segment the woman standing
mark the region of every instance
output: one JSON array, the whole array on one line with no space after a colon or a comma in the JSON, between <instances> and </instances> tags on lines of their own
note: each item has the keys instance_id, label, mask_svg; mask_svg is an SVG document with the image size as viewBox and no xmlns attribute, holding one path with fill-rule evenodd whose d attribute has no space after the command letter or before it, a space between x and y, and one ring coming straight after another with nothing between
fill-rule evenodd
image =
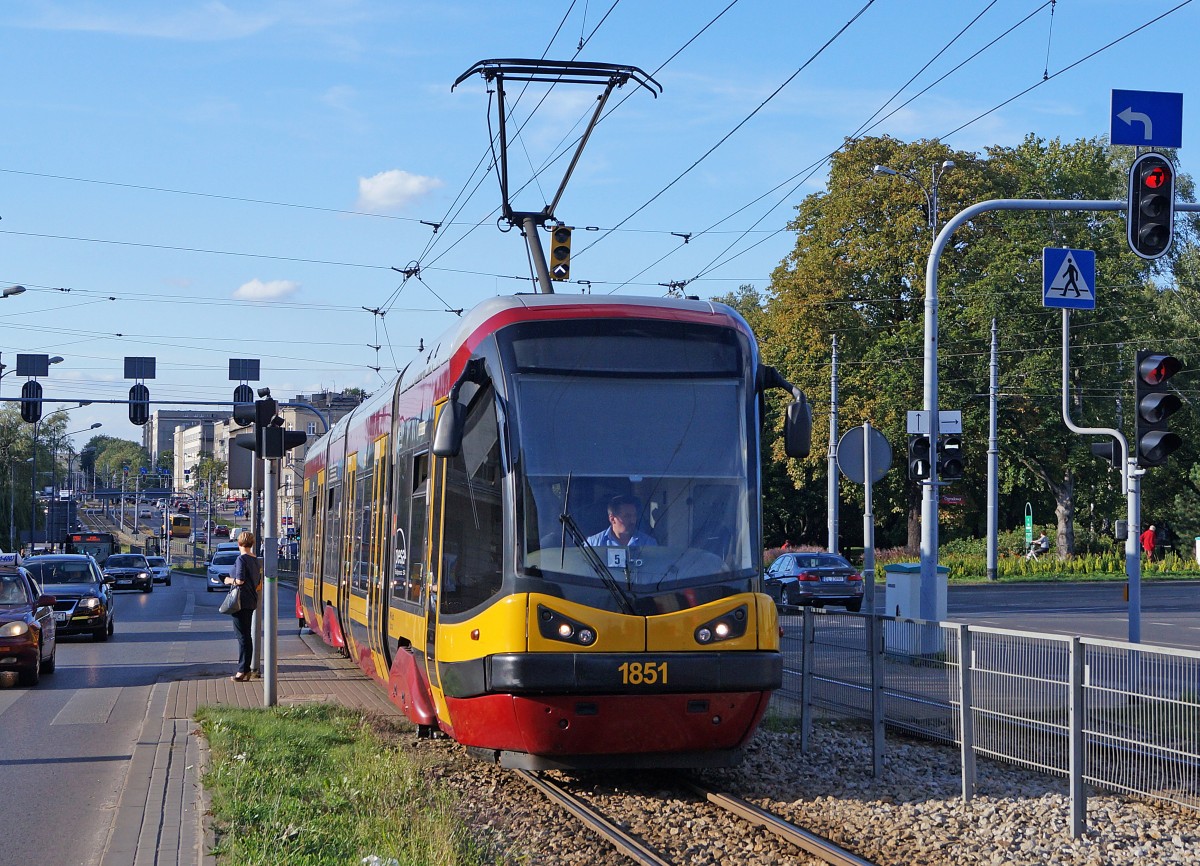
<instances>
[{"instance_id":1,"label":"woman standing","mask_svg":"<svg viewBox=\"0 0 1200 866\"><path fill-rule=\"evenodd\" d=\"M225 584L239 586L240 611L233 615L234 627L239 647L238 670L231 678L235 682L249 681L254 655L253 617L258 603L258 590L261 580L261 570L254 554L256 540L253 532L243 531L236 537L240 553L234 564L231 574L225 578Z\"/></svg>"}]
</instances>

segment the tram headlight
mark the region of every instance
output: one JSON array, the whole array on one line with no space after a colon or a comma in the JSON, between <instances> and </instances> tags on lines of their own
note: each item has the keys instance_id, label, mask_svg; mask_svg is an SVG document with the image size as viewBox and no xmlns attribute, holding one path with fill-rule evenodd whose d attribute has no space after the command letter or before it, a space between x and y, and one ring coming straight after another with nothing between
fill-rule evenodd
<instances>
[{"instance_id":1,"label":"tram headlight","mask_svg":"<svg viewBox=\"0 0 1200 866\"><path fill-rule=\"evenodd\" d=\"M567 616L540 603L537 608L537 620L539 632L543 638L584 646L589 646L595 643L597 639L597 632L593 627Z\"/></svg>"},{"instance_id":2,"label":"tram headlight","mask_svg":"<svg viewBox=\"0 0 1200 866\"><path fill-rule=\"evenodd\" d=\"M698 626L694 633L694 637L697 643L702 645L729 640L743 636L746 632L748 618L746 605L742 605Z\"/></svg>"}]
</instances>

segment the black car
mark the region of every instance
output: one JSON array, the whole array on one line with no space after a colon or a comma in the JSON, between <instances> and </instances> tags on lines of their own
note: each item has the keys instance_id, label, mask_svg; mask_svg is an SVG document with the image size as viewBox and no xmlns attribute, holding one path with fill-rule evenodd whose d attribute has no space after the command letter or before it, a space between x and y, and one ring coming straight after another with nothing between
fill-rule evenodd
<instances>
[{"instance_id":1,"label":"black car","mask_svg":"<svg viewBox=\"0 0 1200 866\"><path fill-rule=\"evenodd\" d=\"M819 606L830 604L841 606L854 613L861 609L864 591L863 576L842 556L830 553L810 552L790 552L780 555L767 570L764 582L766 591L784 606L808 605Z\"/></svg>"},{"instance_id":2,"label":"black car","mask_svg":"<svg viewBox=\"0 0 1200 866\"><path fill-rule=\"evenodd\" d=\"M56 665L56 628L53 616L54 598L43 593L30 573L19 566L16 554L0 554L0 671L16 671L21 685L36 686L42 673L53 673Z\"/></svg>"},{"instance_id":3,"label":"black car","mask_svg":"<svg viewBox=\"0 0 1200 866\"><path fill-rule=\"evenodd\" d=\"M153 572L145 556L140 554L112 554L105 561L103 571L105 579L116 589L125 588L138 589L147 593L153 591Z\"/></svg>"},{"instance_id":4,"label":"black car","mask_svg":"<svg viewBox=\"0 0 1200 866\"><path fill-rule=\"evenodd\" d=\"M25 566L47 593L55 597L54 617L59 635L90 634L96 641L105 641L114 633L114 594L93 557L86 554L59 554L32 557L24 561Z\"/></svg>"}]
</instances>

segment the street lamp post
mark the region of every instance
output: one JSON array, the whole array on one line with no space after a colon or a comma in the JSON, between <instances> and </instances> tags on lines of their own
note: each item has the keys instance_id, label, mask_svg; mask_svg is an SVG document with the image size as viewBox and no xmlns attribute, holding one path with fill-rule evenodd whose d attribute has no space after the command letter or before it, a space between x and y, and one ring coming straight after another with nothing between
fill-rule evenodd
<instances>
[{"instance_id":1,"label":"street lamp post","mask_svg":"<svg viewBox=\"0 0 1200 866\"><path fill-rule=\"evenodd\" d=\"M939 488L936 450L940 432L940 420L937 399L938 388L936 354L937 326L937 293L927 288L924 315L924 344L926 348L924 360L923 411L925 415L931 451L928 477L922 484L921 535L920 555L921 571L921 616L928 618L936 618L925 601L934 599L939 541L938 512L938 496ZM878 164L874 167L873 174L902 177L919 187L927 199L927 221L932 249L938 237L938 189L944 173L955 165L952 160L931 166L931 183L928 188L914 173L898 171Z\"/></svg>"}]
</instances>

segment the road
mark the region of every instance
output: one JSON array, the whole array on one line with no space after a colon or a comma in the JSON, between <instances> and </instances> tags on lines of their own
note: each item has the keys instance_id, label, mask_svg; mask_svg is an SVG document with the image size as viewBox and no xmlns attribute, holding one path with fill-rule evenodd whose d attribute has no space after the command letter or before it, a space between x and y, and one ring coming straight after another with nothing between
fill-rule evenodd
<instances>
[{"instance_id":1,"label":"road","mask_svg":"<svg viewBox=\"0 0 1200 866\"><path fill-rule=\"evenodd\" d=\"M948 620L1016 630L1085 636L1124 641L1128 639L1129 607L1124 598L1125 581L1051 584L1042 583L1020 584L1001 583L949 587L947 595ZM1146 643L1200 650L1200 581L1142 581L1141 642ZM889 612L882 585L876 588L876 611L882 614Z\"/></svg>"},{"instance_id":2,"label":"road","mask_svg":"<svg viewBox=\"0 0 1200 866\"><path fill-rule=\"evenodd\" d=\"M7 792L2 863L57 863L88 866L98 863L146 712L151 688L160 675L185 667L198 675L234 671L237 650L230 620L216 611L222 594L205 592L205 578L176 572L170 588L158 583L151 593L121 591L117 595L115 633L107 643L74 636L62 639L57 652L57 669L33 688L17 687L15 674L0 673L0 790ZM280 611L290 612L294 604L291 589L280 587Z\"/></svg>"}]
</instances>

